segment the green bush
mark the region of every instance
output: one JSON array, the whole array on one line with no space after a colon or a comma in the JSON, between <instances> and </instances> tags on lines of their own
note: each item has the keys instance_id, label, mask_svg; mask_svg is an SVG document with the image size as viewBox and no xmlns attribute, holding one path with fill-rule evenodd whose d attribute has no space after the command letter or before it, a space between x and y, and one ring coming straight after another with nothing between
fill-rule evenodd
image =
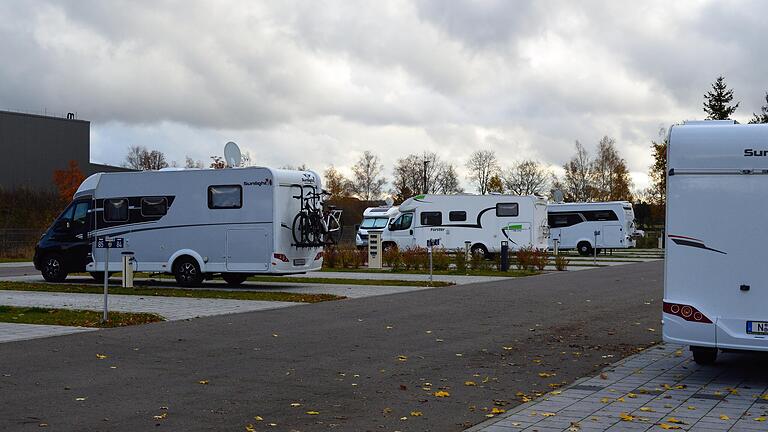
<instances>
[{"instance_id":1,"label":"green bush","mask_svg":"<svg viewBox=\"0 0 768 432\"><path fill-rule=\"evenodd\" d=\"M555 266L556 270L560 271L564 271L568 269L567 268L569 261L565 256L561 255L557 255L555 258Z\"/></svg>"},{"instance_id":2,"label":"green bush","mask_svg":"<svg viewBox=\"0 0 768 432\"><path fill-rule=\"evenodd\" d=\"M448 270L451 260L451 258L443 247L439 248L434 248L432 253L433 257L433 266L434 270Z\"/></svg>"},{"instance_id":3,"label":"green bush","mask_svg":"<svg viewBox=\"0 0 768 432\"><path fill-rule=\"evenodd\" d=\"M456 268L457 272L465 273L467 270L467 263L465 254L465 250L462 248L458 248L460 249L456 249L453 255L453 262Z\"/></svg>"}]
</instances>

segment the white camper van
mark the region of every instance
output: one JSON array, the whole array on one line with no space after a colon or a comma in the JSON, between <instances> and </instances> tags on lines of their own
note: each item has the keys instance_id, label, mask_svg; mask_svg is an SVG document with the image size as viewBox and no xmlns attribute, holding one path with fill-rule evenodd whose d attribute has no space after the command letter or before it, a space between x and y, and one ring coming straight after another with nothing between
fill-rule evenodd
<instances>
[{"instance_id":1,"label":"white camper van","mask_svg":"<svg viewBox=\"0 0 768 432\"><path fill-rule=\"evenodd\" d=\"M382 234L382 244L385 248L393 246L403 249L415 246L427 247L427 240L437 240L439 246L449 249L465 248L465 242L470 242L472 252L487 255L499 252L502 241L508 241L511 251L527 246L543 249L547 247L548 228L547 224L546 199L536 196L485 195L429 195L412 196L399 206L399 215Z\"/></svg>"},{"instance_id":2,"label":"white camper van","mask_svg":"<svg viewBox=\"0 0 768 432\"><path fill-rule=\"evenodd\" d=\"M690 346L697 363L713 363L720 349L768 351L768 275L763 244L768 236L765 220L766 201L768 186L768 125L740 125L732 121L701 121L672 126L669 133L666 222L667 240L663 313L663 337L665 341Z\"/></svg>"},{"instance_id":3,"label":"white camper van","mask_svg":"<svg viewBox=\"0 0 768 432\"><path fill-rule=\"evenodd\" d=\"M641 231L636 230L634 212L631 203L624 201L614 201L612 202L577 203L552 203L548 205L548 217L550 229L549 248L554 249L554 241L558 240L558 248L562 250L575 249L582 255L591 255L594 249L618 249L635 247L635 238L641 235ZM595 235L596 230L599 234Z\"/></svg>"},{"instance_id":4,"label":"white camper van","mask_svg":"<svg viewBox=\"0 0 768 432\"><path fill-rule=\"evenodd\" d=\"M319 174L309 171L277 170L259 167L248 168L100 173L88 177L77 190L72 203L42 237L36 249L35 264L47 280L61 281L71 272L89 271L97 278L105 267L104 236L120 239L122 249L111 250L108 269L120 269L120 251L134 252L136 271L171 273L181 285L197 285L205 278L220 273L229 284L240 284L248 275L260 273L274 274L301 273L321 269L324 235L328 228L322 212L323 196Z\"/></svg>"},{"instance_id":5,"label":"white camper van","mask_svg":"<svg viewBox=\"0 0 768 432\"><path fill-rule=\"evenodd\" d=\"M368 230L384 230L387 226L399 213L398 206L380 206L378 207L370 207L365 209L363 215L363 219L357 230L355 242L357 247L367 247L368 243Z\"/></svg>"}]
</instances>

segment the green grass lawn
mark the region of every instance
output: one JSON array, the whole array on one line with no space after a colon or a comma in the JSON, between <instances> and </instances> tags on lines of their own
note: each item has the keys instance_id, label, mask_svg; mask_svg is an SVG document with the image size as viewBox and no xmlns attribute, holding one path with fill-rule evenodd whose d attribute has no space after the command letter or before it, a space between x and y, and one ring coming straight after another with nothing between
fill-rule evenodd
<instances>
[{"instance_id":1,"label":"green grass lawn","mask_svg":"<svg viewBox=\"0 0 768 432\"><path fill-rule=\"evenodd\" d=\"M163 321L164 319L158 315L149 313L138 313L110 312L108 323L101 323L102 312L82 310L54 309L31 307L0 306L0 322L29 324L71 326L103 328L110 327L119 327L151 323Z\"/></svg>"},{"instance_id":2,"label":"green grass lawn","mask_svg":"<svg viewBox=\"0 0 768 432\"><path fill-rule=\"evenodd\" d=\"M5 263L24 262L30 262L33 260L30 258L0 258L0 263Z\"/></svg>"},{"instance_id":3,"label":"green grass lawn","mask_svg":"<svg viewBox=\"0 0 768 432\"><path fill-rule=\"evenodd\" d=\"M119 286L109 286L109 294L127 295L197 298L225 299L313 303L343 299L346 297L329 294L311 294L234 290L194 289L141 287L133 288L123 288ZM0 281L0 290L33 291L75 293L103 293L102 285L76 284L70 284L64 283L58 284Z\"/></svg>"}]
</instances>

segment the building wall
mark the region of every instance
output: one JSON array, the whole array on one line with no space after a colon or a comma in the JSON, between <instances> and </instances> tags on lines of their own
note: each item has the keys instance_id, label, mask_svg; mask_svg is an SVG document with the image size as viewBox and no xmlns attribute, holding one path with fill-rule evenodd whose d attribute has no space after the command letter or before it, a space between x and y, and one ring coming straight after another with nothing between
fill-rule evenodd
<instances>
[{"instance_id":1,"label":"building wall","mask_svg":"<svg viewBox=\"0 0 768 432\"><path fill-rule=\"evenodd\" d=\"M0 111L0 187L7 190L22 187L38 189L54 189L53 174L54 170L67 168L70 160L76 161L81 170L86 176L100 171L126 170L122 168L90 164L90 122L88 121L4 111Z\"/></svg>"}]
</instances>

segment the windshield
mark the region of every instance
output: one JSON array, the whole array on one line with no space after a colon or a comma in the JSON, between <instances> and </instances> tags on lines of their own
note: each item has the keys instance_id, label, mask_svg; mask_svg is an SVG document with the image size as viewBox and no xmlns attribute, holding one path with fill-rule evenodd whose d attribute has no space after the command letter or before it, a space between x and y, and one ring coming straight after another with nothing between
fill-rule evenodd
<instances>
[{"instance_id":1,"label":"windshield","mask_svg":"<svg viewBox=\"0 0 768 432\"><path fill-rule=\"evenodd\" d=\"M386 227L389 219L385 217L384 218L376 217L374 218L364 218L361 224L360 223L360 228L367 229L382 229Z\"/></svg>"}]
</instances>

